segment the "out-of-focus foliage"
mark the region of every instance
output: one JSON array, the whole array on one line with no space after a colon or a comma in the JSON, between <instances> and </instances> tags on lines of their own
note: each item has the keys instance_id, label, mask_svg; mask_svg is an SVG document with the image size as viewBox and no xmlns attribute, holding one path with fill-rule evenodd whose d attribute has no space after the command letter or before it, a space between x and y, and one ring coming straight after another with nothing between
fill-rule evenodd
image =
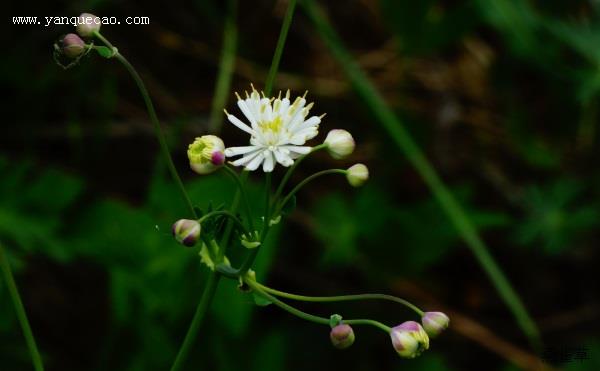
<instances>
[{"instance_id":1,"label":"out-of-focus foliage","mask_svg":"<svg viewBox=\"0 0 600 371\"><path fill-rule=\"evenodd\" d=\"M346 44L389 103L406 122L422 148L462 204L537 321L547 345L558 349L586 347L589 360L556 364L567 370L598 370L597 314L598 214L600 191L598 119L600 83L600 8L597 1L478 0L474 2L369 0L323 3ZM79 67L64 72L51 61L53 39L71 28L16 26L0 65L0 80L11 97L3 105L4 122L0 138L0 241L6 246L48 370L167 370L185 334L206 277L196 249L184 249L170 237L170 223L188 214L160 160L141 100L131 80L117 65L97 57L87 57ZM321 129L343 128L351 131L360 145L346 165L364 161L372 171L370 183L356 191L343 183L312 183L298 195L298 205L272 234L254 267L260 279L277 288L318 295L379 291L408 297L421 304L440 303L483 326L521 350L529 351L513 322L438 204L354 95L306 19L299 13L291 29L276 89L310 90L309 96L321 112L328 112ZM352 351L340 352L330 347L327 330L282 313L271 305L258 308L252 295L238 293L236 282L222 282L187 368L228 371L232 370L419 370L518 369L495 351L493 340L459 336L470 328L444 335L421 359L398 360L385 334L360 327ZM224 9L221 1L196 1L189 4L154 3L136 4L97 1L86 5L103 14L149 13L152 23L144 27L104 27L108 35L137 66L149 86L194 203L203 210L231 202L235 185L224 176L194 177L185 164L185 145L205 132L220 48ZM233 87L239 91L264 79L279 30L281 10L275 1L239 2L239 48ZM28 355L3 283L0 279L0 370L29 369ZM391 325L410 318L408 312L393 305L348 303L341 305L298 305L318 315L374 316ZM34 9L42 15L79 13L84 5L23 2L22 16ZM319 156L302 164L294 180L317 169L341 165ZM241 262L246 250L234 245L227 254L234 264ZM253 184L251 203L261 210L261 185ZM241 142L226 125L221 133L229 146ZM235 109L231 94L227 109Z\"/></svg>"}]
</instances>

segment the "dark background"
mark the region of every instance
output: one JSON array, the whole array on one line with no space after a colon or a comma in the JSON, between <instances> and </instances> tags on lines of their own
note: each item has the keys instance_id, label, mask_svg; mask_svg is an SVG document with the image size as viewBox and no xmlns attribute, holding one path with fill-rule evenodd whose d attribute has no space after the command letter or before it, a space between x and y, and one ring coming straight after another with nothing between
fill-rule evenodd
<instances>
[{"instance_id":1,"label":"dark background","mask_svg":"<svg viewBox=\"0 0 600 371\"><path fill-rule=\"evenodd\" d=\"M175 161L197 206L230 202L234 187L224 175L198 176L188 169L185 150L194 137L208 132L209 115L219 64L226 6L220 1L132 2L100 1L9 3L0 69L3 123L0 129L0 240L8 252L32 326L48 370L161 370L169 368L191 319L207 274L194 251L173 242L168 229L174 220L188 215L163 163L143 103L129 75L117 62L90 55L66 72L52 60L52 44L73 27L12 25L9 16L75 16L85 10L101 16L150 16L150 26L103 26L102 32L137 67L148 86L167 133ZM533 1L521 0L435 1L354 0L321 2L347 47L419 144L466 210L541 330L549 363L570 370L591 370L600 368L598 325L599 150L597 129L600 85L600 6L597 1ZM387 336L374 328L356 327L357 341L349 351L338 351L329 345L328 328L304 322L271 306L259 308L231 282L222 283L186 369L221 370L515 370L536 357L513 318L478 263L419 176L356 93L300 6L291 27L275 87L299 95L308 89L316 114L327 112L316 144L334 127L350 130L359 144L355 153L341 164L320 153L300 167L294 182L320 169L366 162L372 174L367 186L352 190L343 179L326 178L300 192L297 211L275 232L256 265L259 278L275 288L311 295L382 292L404 297L429 310L443 310L452 317L452 327L417 360L402 360L396 355ZM239 1L236 24L239 31L236 66L226 108L238 114L233 91L263 87L286 6L286 1ZM4 282L0 281L0 370L31 370L30 360ZM415 316L394 304L371 302L298 306L317 314L376 318L392 326ZM218 133L228 145L242 145L246 137L226 122ZM553 359L576 348L583 349L588 361ZM252 190L259 195L259 177L255 177Z\"/></svg>"}]
</instances>

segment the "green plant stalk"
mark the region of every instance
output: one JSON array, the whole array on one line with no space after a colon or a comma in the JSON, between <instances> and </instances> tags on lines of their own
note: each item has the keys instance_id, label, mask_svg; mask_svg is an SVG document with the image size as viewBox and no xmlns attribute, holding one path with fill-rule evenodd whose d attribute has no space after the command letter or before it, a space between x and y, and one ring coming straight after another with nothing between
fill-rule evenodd
<instances>
[{"instance_id":1,"label":"green plant stalk","mask_svg":"<svg viewBox=\"0 0 600 371\"><path fill-rule=\"evenodd\" d=\"M297 1L295 0L290 0L286 11L276 47L272 60L265 84L264 92L266 96L270 96L275 78L277 73L289 30L293 17Z\"/></svg>"},{"instance_id":2,"label":"green plant stalk","mask_svg":"<svg viewBox=\"0 0 600 371\"><path fill-rule=\"evenodd\" d=\"M330 326L330 319L310 314L302 311L281 301L268 293L258 286L256 281L245 279L244 281L257 293L284 310L298 317L311 322L323 325ZM388 333L392 330L387 326L377 321L369 319L353 319L351 320L344 320L343 323L351 325L370 325L378 328Z\"/></svg>"},{"instance_id":3,"label":"green plant stalk","mask_svg":"<svg viewBox=\"0 0 600 371\"><path fill-rule=\"evenodd\" d=\"M349 301L372 300L385 300L401 304L411 309L421 317L425 314L423 311L415 305L404 299L389 295L381 294L363 294L349 295L327 296L311 296L299 295L281 291L263 285L255 281L255 285L264 291L270 294L281 297L293 300L311 302L330 302Z\"/></svg>"},{"instance_id":4,"label":"green plant stalk","mask_svg":"<svg viewBox=\"0 0 600 371\"><path fill-rule=\"evenodd\" d=\"M237 39L238 33L235 21L237 9L237 0L228 0L227 3L228 10L224 26L223 44L219 70L216 83L215 92L212 104L209 122L209 128L212 133L219 132L221 128L223 120L222 109L225 107L231 84L234 69L237 44Z\"/></svg>"},{"instance_id":5,"label":"green plant stalk","mask_svg":"<svg viewBox=\"0 0 600 371\"><path fill-rule=\"evenodd\" d=\"M347 170L339 169L327 169L329 170L324 170L313 174L306 178L294 187L283 199L276 210L278 210L273 214L278 216L281 210L290 199L292 197L303 187L310 182L317 178L325 175L336 174L341 174L345 175L347 172Z\"/></svg>"},{"instance_id":6,"label":"green plant stalk","mask_svg":"<svg viewBox=\"0 0 600 371\"><path fill-rule=\"evenodd\" d=\"M0 244L0 267L3 273L7 288L10 296L27 345L33 364L35 371L44 371L43 364L28 320L26 312L18 291L13 274L2 244Z\"/></svg>"},{"instance_id":7,"label":"green plant stalk","mask_svg":"<svg viewBox=\"0 0 600 371\"><path fill-rule=\"evenodd\" d=\"M93 34L115 53L113 57L117 59L126 69L130 74L134 80L141 94L151 121L154 127L156 136L158 140L161 150L163 156L166 161L170 174L177 185L184 200L191 214L198 220L198 216L189 197L182 181L177 171L171 156L166 139L148 91L140 76L133 66L129 62L104 36L97 31Z\"/></svg>"},{"instance_id":8,"label":"green plant stalk","mask_svg":"<svg viewBox=\"0 0 600 371\"><path fill-rule=\"evenodd\" d=\"M513 314L524 333L528 338L534 349L539 350L541 343L538 329L519 297L502 271L491 255L475 228L463 209L445 185L423 153L412 138L401 122L387 105L382 97L349 53L321 10L313 0L304 0L302 4L317 30L353 85L356 92L374 114L383 128L402 151L421 176L434 195L441 206L465 241L492 282L503 300Z\"/></svg>"},{"instance_id":9,"label":"green plant stalk","mask_svg":"<svg viewBox=\"0 0 600 371\"><path fill-rule=\"evenodd\" d=\"M320 144L312 148L311 152L308 153L297 158L292 165L286 172L279 185L274 195L272 204L276 204L283 191L285 186L293 173L299 165L306 157L315 152L322 149L328 147L324 144Z\"/></svg>"},{"instance_id":10,"label":"green plant stalk","mask_svg":"<svg viewBox=\"0 0 600 371\"><path fill-rule=\"evenodd\" d=\"M218 210L207 213L197 221L201 224L206 220L212 217L220 215L228 217L231 221L239 227L244 233L246 235L250 236L251 234L250 232L234 214L229 211L225 210Z\"/></svg>"},{"instance_id":11,"label":"green plant stalk","mask_svg":"<svg viewBox=\"0 0 600 371\"><path fill-rule=\"evenodd\" d=\"M206 284L201 298L192 321L186 335L183 343L171 368L171 371L181 370L187 358L191 348L195 340L206 313L210 306L220 280L221 275L215 271L210 273L209 278Z\"/></svg>"}]
</instances>

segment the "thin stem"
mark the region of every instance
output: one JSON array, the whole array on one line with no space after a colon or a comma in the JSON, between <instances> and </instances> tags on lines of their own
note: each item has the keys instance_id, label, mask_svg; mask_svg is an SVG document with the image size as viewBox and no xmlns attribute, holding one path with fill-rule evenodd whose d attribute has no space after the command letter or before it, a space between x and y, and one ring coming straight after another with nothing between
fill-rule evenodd
<instances>
[{"instance_id":1,"label":"thin stem","mask_svg":"<svg viewBox=\"0 0 600 371\"><path fill-rule=\"evenodd\" d=\"M389 295L381 294L360 294L352 295L330 296L307 296L294 294L281 291L268 287L257 282L254 283L263 290L273 295L299 301L314 302L331 302L346 301L369 300L386 300L401 304L409 308L415 312L421 317L425 314L423 311L415 305L404 299Z\"/></svg>"},{"instance_id":2,"label":"thin stem","mask_svg":"<svg viewBox=\"0 0 600 371\"><path fill-rule=\"evenodd\" d=\"M246 215L248 222L249 228L253 233L254 229L251 210L245 188L237 172L230 168L230 167L226 165L223 167L227 172L235 181L244 204Z\"/></svg>"},{"instance_id":3,"label":"thin stem","mask_svg":"<svg viewBox=\"0 0 600 371\"><path fill-rule=\"evenodd\" d=\"M201 298L183 343L171 368L171 371L177 371L181 369L197 336L200 327L214 296L216 289L221 277L220 274L215 271L210 273L209 279L205 287Z\"/></svg>"},{"instance_id":4,"label":"thin stem","mask_svg":"<svg viewBox=\"0 0 600 371\"><path fill-rule=\"evenodd\" d=\"M256 292L279 307L292 314L298 317L314 323L325 325L330 325L330 319L310 314L302 311L280 300L266 292L258 285L256 281L245 279L244 281ZM368 319L355 319L353 320L344 320L343 322L347 324L364 325L369 325L377 327L389 333L391 328L377 321Z\"/></svg>"},{"instance_id":5,"label":"thin stem","mask_svg":"<svg viewBox=\"0 0 600 371\"><path fill-rule=\"evenodd\" d=\"M512 312L518 323L534 348L540 350L541 343L538 328L530 316L518 295L488 250L473 224L461 206L441 179L432 165L425 156L403 124L390 108L386 105L385 101L346 49L338 35L326 18L322 9L312 0L304 0L302 4L318 32L337 60L363 102L369 107L383 128L388 134L418 172L441 206L494 285L504 302Z\"/></svg>"},{"instance_id":6,"label":"thin stem","mask_svg":"<svg viewBox=\"0 0 600 371\"><path fill-rule=\"evenodd\" d=\"M0 244L0 267L3 272L4 278L19 322L33 363L34 369L37 371L43 371L44 369L43 365L27 316L25 309L20 297L14 278L13 274L2 244Z\"/></svg>"},{"instance_id":7,"label":"thin stem","mask_svg":"<svg viewBox=\"0 0 600 371\"><path fill-rule=\"evenodd\" d=\"M171 156L166 139L151 99L143 81L135 69L124 56L117 51L114 57L122 63L134 80L139 89L145 103L150 119L153 124L155 130L155 134L159 142L162 154L166 162L172 177L177 185L184 200L191 214L197 219L198 216L188 195L181 179L177 171ZM95 36L109 47L115 49L109 41L96 31Z\"/></svg>"},{"instance_id":8,"label":"thin stem","mask_svg":"<svg viewBox=\"0 0 600 371\"><path fill-rule=\"evenodd\" d=\"M265 85L264 92L266 96L270 96L272 89L275 77L277 74L281 58L286 41L287 35L292 21L295 8L297 0L290 0L283 22L274 54Z\"/></svg>"},{"instance_id":9,"label":"thin stem","mask_svg":"<svg viewBox=\"0 0 600 371\"><path fill-rule=\"evenodd\" d=\"M206 220L210 218L215 216L222 215L227 217L235 223L246 235L250 236L250 232L248 230L242 223L234 214L229 211L225 210L216 210L218 211L213 211L208 213L200 218L197 222L202 223Z\"/></svg>"},{"instance_id":10,"label":"thin stem","mask_svg":"<svg viewBox=\"0 0 600 371\"><path fill-rule=\"evenodd\" d=\"M237 43L237 29L235 21L236 16L237 0L228 0L227 3L228 10L224 25L223 43L220 63L210 115L209 126L211 132L219 132L223 121L222 109L226 106L227 98L231 84L234 69Z\"/></svg>"},{"instance_id":11,"label":"thin stem","mask_svg":"<svg viewBox=\"0 0 600 371\"><path fill-rule=\"evenodd\" d=\"M327 169L329 170L324 170L313 174L305 179L294 187L283 199L280 203L274 215L279 215L281 210L290 199L292 197L304 186L313 180L317 178L325 175L334 174L346 174L348 170L338 169Z\"/></svg>"},{"instance_id":12,"label":"thin stem","mask_svg":"<svg viewBox=\"0 0 600 371\"><path fill-rule=\"evenodd\" d=\"M295 170L304 159L311 154L321 149L326 148L326 144L321 144L312 148L311 152L307 154L301 156L296 159L293 164L287 171L281 181L273 197L273 204L277 203L277 202L283 191L285 186L289 180L291 176Z\"/></svg>"}]
</instances>

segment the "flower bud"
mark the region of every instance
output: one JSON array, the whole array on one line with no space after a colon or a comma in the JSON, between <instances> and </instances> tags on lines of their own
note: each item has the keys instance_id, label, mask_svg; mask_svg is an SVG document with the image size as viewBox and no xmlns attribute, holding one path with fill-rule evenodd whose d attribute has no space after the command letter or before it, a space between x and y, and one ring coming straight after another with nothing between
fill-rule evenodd
<instances>
[{"instance_id":1,"label":"flower bud","mask_svg":"<svg viewBox=\"0 0 600 371\"><path fill-rule=\"evenodd\" d=\"M357 187L362 186L368 179L369 175L368 168L363 164L359 164L352 165L347 171L346 176L348 181L352 186Z\"/></svg>"},{"instance_id":2,"label":"flower bud","mask_svg":"<svg viewBox=\"0 0 600 371\"><path fill-rule=\"evenodd\" d=\"M92 14L88 13L82 13L78 18L78 23L76 27L77 33L82 37L88 37L93 36L94 31L99 31L101 26L101 22L100 18Z\"/></svg>"},{"instance_id":3,"label":"flower bud","mask_svg":"<svg viewBox=\"0 0 600 371\"><path fill-rule=\"evenodd\" d=\"M433 338L437 336L446 329L448 328L450 319L447 315L441 312L425 312L422 318L422 322L424 330L426 331L429 337Z\"/></svg>"},{"instance_id":4,"label":"flower bud","mask_svg":"<svg viewBox=\"0 0 600 371\"><path fill-rule=\"evenodd\" d=\"M173 235L177 241L185 246L190 247L195 245L199 239L201 231L201 226L199 222L195 220L181 219L174 223L172 227L172 231Z\"/></svg>"},{"instance_id":5,"label":"flower bud","mask_svg":"<svg viewBox=\"0 0 600 371\"><path fill-rule=\"evenodd\" d=\"M223 141L219 137L212 135L206 135L195 139L193 143L188 146L188 150L187 152L192 170L199 174L208 174L216 170L224 164L225 158L224 149L225 149Z\"/></svg>"},{"instance_id":6,"label":"flower bud","mask_svg":"<svg viewBox=\"0 0 600 371\"><path fill-rule=\"evenodd\" d=\"M334 129L329 132L324 142L330 155L335 159L341 159L351 154L354 150L355 146L355 142L352 136L348 131L340 129Z\"/></svg>"},{"instance_id":7,"label":"flower bud","mask_svg":"<svg viewBox=\"0 0 600 371\"><path fill-rule=\"evenodd\" d=\"M349 347L353 344L355 340L355 336L352 327L346 324L340 324L334 327L333 327L330 333L330 338L332 343L335 348L340 349L345 349Z\"/></svg>"},{"instance_id":8,"label":"flower bud","mask_svg":"<svg viewBox=\"0 0 600 371\"><path fill-rule=\"evenodd\" d=\"M404 358L414 358L420 355L425 350L429 349L429 337L419 323L412 321L407 321L393 328L390 333L393 346L397 353Z\"/></svg>"},{"instance_id":9,"label":"flower bud","mask_svg":"<svg viewBox=\"0 0 600 371\"><path fill-rule=\"evenodd\" d=\"M63 37L62 42L62 50L63 54L69 58L76 58L82 54L85 50L85 43L78 35L73 33L69 33Z\"/></svg>"}]
</instances>

